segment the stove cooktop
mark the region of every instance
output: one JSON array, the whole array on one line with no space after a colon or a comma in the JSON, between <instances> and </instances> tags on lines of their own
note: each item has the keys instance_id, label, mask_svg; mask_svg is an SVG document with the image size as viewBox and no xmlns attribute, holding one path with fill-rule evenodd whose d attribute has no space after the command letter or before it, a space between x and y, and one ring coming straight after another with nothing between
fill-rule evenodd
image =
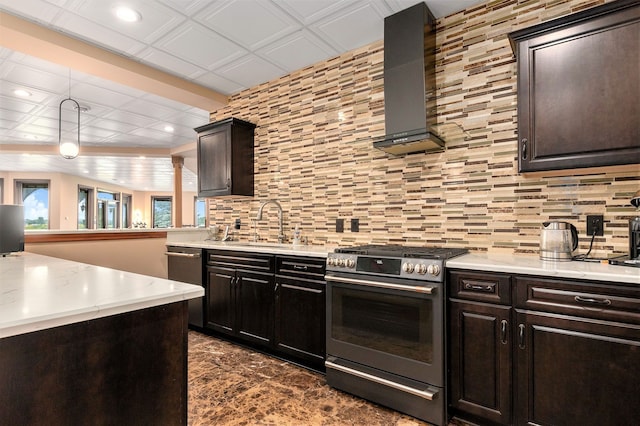
<instances>
[{"instance_id":1,"label":"stove cooktop","mask_svg":"<svg viewBox=\"0 0 640 426\"><path fill-rule=\"evenodd\" d=\"M357 255L364 255L425 259L435 259L446 260L467 253L468 249L458 248L426 247L417 247L397 245L365 245L359 246L340 248L336 249L334 253L341 253Z\"/></svg>"}]
</instances>

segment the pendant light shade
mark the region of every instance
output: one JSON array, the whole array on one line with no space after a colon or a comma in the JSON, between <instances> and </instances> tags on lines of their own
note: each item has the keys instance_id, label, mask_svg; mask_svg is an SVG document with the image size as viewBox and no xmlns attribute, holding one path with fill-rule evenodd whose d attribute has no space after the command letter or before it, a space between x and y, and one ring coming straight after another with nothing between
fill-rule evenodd
<instances>
[{"instance_id":1,"label":"pendant light shade","mask_svg":"<svg viewBox=\"0 0 640 426\"><path fill-rule=\"evenodd\" d=\"M71 159L76 158L79 153L80 143L80 111L81 109L77 101L70 98L62 100L59 106L59 151L62 156L67 159ZM77 125L77 135L72 132L63 132L62 128L63 124L62 115L63 105L66 101L75 104L75 109L77 113L77 120L75 124Z\"/></svg>"}]
</instances>

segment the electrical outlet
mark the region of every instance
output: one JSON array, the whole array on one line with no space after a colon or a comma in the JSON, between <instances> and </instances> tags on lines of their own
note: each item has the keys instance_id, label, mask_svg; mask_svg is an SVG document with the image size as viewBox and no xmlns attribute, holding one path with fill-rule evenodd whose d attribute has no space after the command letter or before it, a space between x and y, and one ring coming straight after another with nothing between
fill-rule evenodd
<instances>
[{"instance_id":1,"label":"electrical outlet","mask_svg":"<svg viewBox=\"0 0 640 426\"><path fill-rule=\"evenodd\" d=\"M351 228L350 226L351 232L359 232L359 219L355 218L352 218L351 221Z\"/></svg>"},{"instance_id":2,"label":"electrical outlet","mask_svg":"<svg viewBox=\"0 0 640 426\"><path fill-rule=\"evenodd\" d=\"M587 215L587 235L590 236L596 235L597 236L604 236L604 230L603 215Z\"/></svg>"},{"instance_id":3,"label":"electrical outlet","mask_svg":"<svg viewBox=\"0 0 640 426\"><path fill-rule=\"evenodd\" d=\"M241 229L241 219L238 218L236 219L235 220L234 228L237 230Z\"/></svg>"},{"instance_id":4,"label":"electrical outlet","mask_svg":"<svg viewBox=\"0 0 640 426\"><path fill-rule=\"evenodd\" d=\"M344 219L336 219L336 232L341 233L345 232L344 231Z\"/></svg>"}]
</instances>

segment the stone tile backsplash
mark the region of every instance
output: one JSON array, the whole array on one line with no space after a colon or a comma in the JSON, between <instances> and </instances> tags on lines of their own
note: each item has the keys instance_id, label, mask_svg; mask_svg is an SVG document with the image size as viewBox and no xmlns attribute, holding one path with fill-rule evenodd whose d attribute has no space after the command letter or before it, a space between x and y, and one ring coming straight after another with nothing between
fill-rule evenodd
<instances>
[{"instance_id":1,"label":"stone tile backsplash","mask_svg":"<svg viewBox=\"0 0 640 426\"><path fill-rule=\"evenodd\" d=\"M211 113L211 121L233 116L256 123L255 142L255 198L213 198L209 200L211 223L230 225L239 217L244 225L236 234L242 239L253 239L256 213L262 201L277 198L284 208L285 233L290 237L297 224L312 244L347 245L374 243L465 247L471 250L537 255L541 222L552 219L569 221L578 227L580 242L578 252L585 253L591 240L586 235L586 214L604 214L605 236L595 238L593 253L598 256L628 252L628 220L636 214L628 200L640 187L640 165L524 175L517 173L517 99L516 64L507 36L509 32L603 3L603 1L566 0L532 1L492 0L437 21L437 75L438 131L447 142L446 151L394 157L374 149L371 142L384 136L383 47L382 40L234 95L227 107ZM276 242L278 230L276 210L269 206L257 227L259 238ZM359 218L360 232L349 232L350 218ZM345 232L337 233L334 226L337 218L345 218Z\"/></svg>"}]
</instances>

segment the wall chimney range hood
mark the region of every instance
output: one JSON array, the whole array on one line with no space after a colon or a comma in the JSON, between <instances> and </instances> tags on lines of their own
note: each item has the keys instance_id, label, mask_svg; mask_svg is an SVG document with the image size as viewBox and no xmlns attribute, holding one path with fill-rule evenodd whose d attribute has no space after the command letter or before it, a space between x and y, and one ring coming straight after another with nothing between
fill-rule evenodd
<instances>
[{"instance_id":1,"label":"wall chimney range hood","mask_svg":"<svg viewBox=\"0 0 640 426\"><path fill-rule=\"evenodd\" d=\"M444 150L444 141L432 130L436 123L435 51L436 33L436 20L423 1L413 6L385 18L384 23L384 78L385 124L386 134L385 139L373 142L374 147L394 155L401 155L416 152Z\"/></svg>"}]
</instances>

